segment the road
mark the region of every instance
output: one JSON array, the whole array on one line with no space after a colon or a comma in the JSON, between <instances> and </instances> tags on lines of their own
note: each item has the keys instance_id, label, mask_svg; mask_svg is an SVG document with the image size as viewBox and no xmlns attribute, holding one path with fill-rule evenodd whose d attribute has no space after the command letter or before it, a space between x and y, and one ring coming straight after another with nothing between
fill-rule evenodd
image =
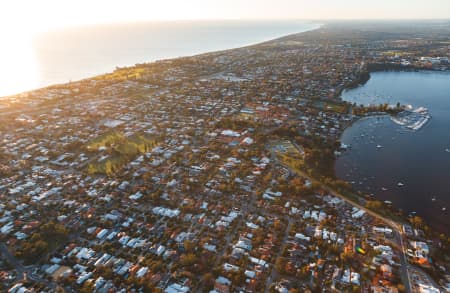
<instances>
[{"instance_id":1,"label":"road","mask_svg":"<svg viewBox=\"0 0 450 293\"><path fill-rule=\"evenodd\" d=\"M10 252L6 244L0 241L0 253L4 259L8 261L10 265L14 268L17 274L16 280L21 282L24 278L24 273L26 273L28 279L39 283L43 283L47 288L56 289L56 284L47 280L48 279L43 279L36 275L33 271L38 267L34 266L30 266L26 267Z\"/></svg>"},{"instance_id":2,"label":"road","mask_svg":"<svg viewBox=\"0 0 450 293\"><path fill-rule=\"evenodd\" d=\"M222 258L225 254L227 250L228 247L230 246L231 242L234 238L234 237L237 233L238 229L242 226L243 220L241 216L240 217L238 221L235 225L234 229L232 231L228 232L225 238L225 243L221 251L217 253L215 262L213 267L215 267L220 264L220 262Z\"/></svg>"},{"instance_id":3,"label":"road","mask_svg":"<svg viewBox=\"0 0 450 293\"><path fill-rule=\"evenodd\" d=\"M231 241L234 237L242 225L243 223L243 215L248 215L249 213L253 214L257 211L255 207L256 195L253 191L248 202L243 202L241 214L237 223L232 231L228 232L225 238L226 240L222 250L217 254L216 259L214 266L215 267L219 264L222 257L224 256L227 249L230 245Z\"/></svg>"},{"instance_id":4,"label":"road","mask_svg":"<svg viewBox=\"0 0 450 293\"><path fill-rule=\"evenodd\" d=\"M25 267L11 254L8 248L5 243L0 243L0 252L5 260L12 266L13 266L16 271L18 280L22 280L23 278L24 272L26 272L27 271Z\"/></svg>"},{"instance_id":5,"label":"road","mask_svg":"<svg viewBox=\"0 0 450 293\"><path fill-rule=\"evenodd\" d=\"M306 178L312 182L319 185L324 190L331 195L335 196L360 209L365 211L365 212L373 217L378 219L393 229L395 238L399 241L401 253L401 264L402 270L401 274L403 282L405 285L407 292L412 292L409 278L408 267L409 265L405 253L405 247L403 243L403 235L401 225L390 219L384 217L373 211L366 208L358 203L353 201L330 187L325 185L321 182L311 177L307 174L299 170L293 170L289 167L276 160L281 165L296 173L300 176ZM0 243L0 251L4 258L13 265L18 275L19 280L23 280L23 273L26 272L29 279L45 283L49 285L53 284L39 278L33 274L32 269L23 266L9 251L7 247L4 243ZM0 113L0 116L6 116L16 114L24 114L22 113L30 114L41 113L44 111L52 109L56 107L65 105L71 100L69 99L47 106L49 105L32 108L17 110L16 109ZM227 241L221 254L223 255L230 243L231 239L230 235L228 235ZM233 236L237 229L242 224L241 221L232 232ZM273 154L272 158L277 158ZM249 207L253 209L253 204Z\"/></svg>"},{"instance_id":6,"label":"road","mask_svg":"<svg viewBox=\"0 0 450 293\"><path fill-rule=\"evenodd\" d=\"M275 154L274 154L272 150L272 158L280 165L290 170L295 173L299 176L307 179L314 184L316 184L329 194L339 198L343 200L349 204L360 209L364 211L371 216L385 223L385 224L393 229L395 238L396 238L400 246L401 260L401 277L407 293L412 293L411 286L410 277L408 271L408 267L409 265L405 253L406 249L403 242L403 237L402 226L398 223L379 214L369 209L350 199L339 192L317 180L318 179L313 178L306 173L300 170L296 169L294 170L288 166L279 161ZM298 148L298 146L294 144L295 147Z\"/></svg>"},{"instance_id":7,"label":"road","mask_svg":"<svg viewBox=\"0 0 450 293\"><path fill-rule=\"evenodd\" d=\"M287 243L287 238L288 240L290 229L291 231L293 221L291 217L288 217L288 224L286 228L285 233L283 237L282 243L275 258L274 259L275 261L279 258L286 247ZM264 292L267 293L271 284L272 284L272 280L276 279L277 275L277 271L275 267L275 265L273 265L269 276L266 281L265 290Z\"/></svg>"},{"instance_id":8,"label":"road","mask_svg":"<svg viewBox=\"0 0 450 293\"><path fill-rule=\"evenodd\" d=\"M432 279L425 271L418 267L409 266L409 270L411 274L413 277L413 279L420 280L424 283L429 284L436 288L441 288L441 286ZM414 290L417 290L413 292L415 292L419 290L420 289L414 286L417 284L413 284Z\"/></svg>"}]
</instances>

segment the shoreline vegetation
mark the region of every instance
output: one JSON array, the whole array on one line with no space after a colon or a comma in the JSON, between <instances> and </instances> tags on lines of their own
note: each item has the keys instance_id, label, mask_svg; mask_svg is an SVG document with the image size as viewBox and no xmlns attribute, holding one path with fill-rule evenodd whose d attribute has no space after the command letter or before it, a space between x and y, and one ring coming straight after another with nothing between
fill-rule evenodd
<instances>
[{"instance_id":1,"label":"shoreline vegetation","mask_svg":"<svg viewBox=\"0 0 450 293\"><path fill-rule=\"evenodd\" d=\"M402 208L393 206L392 203L384 202L362 192L356 190L347 184L335 183L327 184L356 202L363 203L367 208L399 223L412 223L410 222L420 223L420 226L428 233L435 234L435 232L431 232L432 228L419 216L406 215ZM371 79L371 73L380 72L416 72L423 71L446 72L450 72L450 68L443 70L431 68L426 68L412 65L406 66L397 64L383 63L368 63L367 70L361 73L358 80L344 88L342 88L339 94L340 100L344 91L354 89L365 85ZM369 119L382 116L388 116L393 117L397 114L405 110L407 106L397 103L395 108L391 108L386 104L382 104L365 106L352 104L355 115L351 121L343 127L341 134L347 129L350 128L357 122L364 119ZM324 182L336 180L340 181L334 173L332 178L326 178L320 179ZM336 160L333 165L333 172L334 172Z\"/></svg>"},{"instance_id":2,"label":"shoreline vegetation","mask_svg":"<svg viewBox=\"0 0 450 293\"><path fill-rule=\"evenodd\" d=\"M298 33L294 33L278 37L273 39L239 47L220 50L201 53L193 55L189 55L171 58L165 58L158 60L119 67L118 65L112 72L106 72L76 80L71 80L67 82L57 83L33 89L23 91L18 93L0 96L0 100L28 94L33 92L47 90L85 82L92 80L113 76L120 71L148 65L153 63L157 63L169 61L175 61L181 59L206 56L211 54L222 53L248 48L258 47L263 45L272 44L272 43L283 39L317 31L330 24L320 24L318 27ZM444 70L426 67L421 67L413 65L406 65L387 63L367 63L367 69L361 72L358 77L353 83L349 83L346 87L339 88L335 96L340 97L343 91L358 87L364 85L370 78L370 73L384 71L395 71L399 72L406 71L442 71ZM127 78L139 78L139 73L138 75L127 77ZM450 71L450 66L449 68L445 71Z\"/></svg>"},{"instance_id":3,"label":"shoreline vegetation","mask_svg":"<svg viewBox=\"0 0 450 293\"><path fill-rule=\"evenodd\" d=\"M303 35L314 34L318 32L323 28L327 28L331 24L322 24L317 27L303 32L289 34L265 41L240 47L209 52L202 53L190 56L186 56L157 60L152 62L138 63L134 65L122 67L118 67L113 71L65 83L51 85L16 94L0 97L0 100L18 96L26 95L34 92L55 89L96 80L102 80L106 79L117 80L138 80L142 78L144 71L139 69L152 64L176 62L188 58L199 58L220 53L227 53L239 50L258 48L262 46L272 46L280 42ZM335 94L336 100L342 102L346 107L350 107L350 111L354 115L352 120L343 127L340 132L341 134L348 128L361 119L373 117L380 115L387 115L392 116L404 110L405 106L397 104L395 108L391 108L386 104L365 106L348 103L341 98L343 91L348 90L362 86L370 80L370 74L374 72L389 71L394 71L398 72L407 71L441 71L443 70L433 68L413 65L406 65L383 62L377 63L368 63L353 81L338 89ZM339 182L336 184L329 184L341 192L346 193L351 200L378 201L352 189L346 182ZM127 161L119 162L108 160L100 164L89 164L89 173L95 174L104 171L108 174L113 174L112 170L118 170L120 165ZM331 174L324 177L315 175L315 177L322 181L329 181L337 180L334 170L334 166L336 159L334 159L328 170L324 173ZM384 215L400 221L407 222L405 215L401 216L402 212L401 207L396 211L384 204L385 209L389 208L391 212ZM340 151L340 147L336 145L333 151ZM133 69L133 74L129 76L128 71ZM374 212L378 212L375 208ZM447 70L450 71L450 66ZM377 203L377 210L379 206Z\"/></svg>"},{"instance_id":4,"label":"shoreline vegetation","mask_svg":"<svg viewBox=\"0 0 450 293\"><path fill-rule=\"evenodd\" d=\"M341 91L366 83L370 78L371 66L372 61L401 62L394 57L368 53L368 47L376 52L399 47L403 52L411 46L422 46L403 55L413 61L423 54L437 55L426 39L418 45L414 34L408 34L412 42L396 43L403 34L396 32L386 33L340 24L284 37L252 46L117 68L114 72L18 95L11 108L0 114L6 120L0 127L0 134L6 133L4 162L1 171L8 180L4 199L12 202L5 209L24 208L8 214L13 217L38 207L40 212L26 215L40 227L42 220L58 219L60 240L55 247L47 243L48 228L33 238L33 226L21 240L12 236L17 220L5 226L13 232L2 237L1 241L13 240L10 248L24 258L24 248L62 257L60 262L69 269L83 265L87 270L63 280L76 291L92 292L94 284L89 278L103 278L118 288L146 288L151 293L157 287L187 288L184 292L211 291L222 279L221 288L275 293L275 286L289 287L298 292L313 292L332 287L337 291L358 292L368 284L379 284L380 279L398 292L411 292L410 267L420 266L435 279L443 280L448 257L450 238L429 226L418 216L408 218L398 209L355 190L348 182L336 178L334 165L340 152L346 149L340 142L343 131L358 119L382 113L395 114L402 110L401 104L391 108L386 105L356 106L342 100ZM431 245L432 251L415 256L420 248L413 247L412 241ZM390 274L386 278L381 270L388 261L382 257L390 254ZM104 255L120 263L113 271ZM17 267L23 272L33 274L34 268ZM48 278L48 283L55 285L61 280ZM17 199L22 194L25 207ZM31 188L44 187L32 193ZM145 270L140 278L137 272Z\"/></svg>"},{"instance_id":5,"label":"shoreline vegetation","mask_svg":"<svg viewBox=\"0 0 450 293\"><path fill-rule=\"evenodd\" d=\"M447 232L438 229L429 223L419 214L415 212L407 213L400 207L394 205L389 201L378 200L375 196L354 189L353 187L346 184L342 184L335 174L333 178L325 178L319 179L324 185L332 188L354 202L358 203L377 214L393 221L398 224L407 226L410 225L416 229L423 231L426 238L444 241L449 241L449 236ZM361 83L348 87L344 90L350 90L365 85L370 79L370 74L376 72L417 72L422 71L449 72L449 70L443 71L430 68L423 68L411 66L406 68L399 66L393 66L390 64L374 64L374 66L368 66L370 69L365 76L361 78ZM342 133L347 129L353 126L353 124L364 119L371 119L380 116L387 116L392 118L407 107L398 103L396 108L391 108L390 111L376 111L377 107L382 107L388 105L371 105L368 107L360 107L365 113L356 117L342 129ZM423 271L436 280L440 278L436 270L422 267ZM434 253L435 258L442 255L447 259L448 248L441 251L435 250ZM333 165L333 170L335 170L336 159ZM371 112L370 108L375 109L375 111Z\"/></svg>"},{"instance_id":6,"label":"shoreline vegetation","mask_svg":"<svg viewBox=\"0 0 450 293\"><path fill-rule=\"evenodd\" d=\"M199 58L220 53L227 53L239 50L258 48L262 46L272 46L280 42L284 43L287 40L303 35L314 34L327 27L331 24L322 24L317 27L303 32L289 34L258 43L234 48L202 53L191 56L184 56L173 58L164 59L122 67L118 67L112 72L105 73L75 81L71 81L66 83L56 84L4 97L0 97L0 100L18 96L26 95L29 93L54 89L92 81L108 79L117 80L138 80L143 77L144 71L139 69L152 64L176 62L188 58ZM336 99L348 107L350 106L350 111L354 114L354 118L341 129L341 134L359 120L365 118L380 115L387 115L392 116L404 110L405 106L397 104L395 108L391 108L386 104L374 105L366 106L353 104L353 106L341 98L343 91L348 90L362 86L370 80L370 74L374 72L389 71L395 71L399 72L406 71L443 71L436 68L413 65L404 65L395 63L383 62L377 63L367 63L364 69L360 71L356 79L345 86L338 89L335 94ZM109 160L102 165L96 166L90 165L90 173L96 174L99 170L109 169L108 174L112 174L110 170L118 167L124 162L112 164ZM334 172L334 159L331 169L325 173L332 174L331 178L336 179L336 175ZM345 191L358 194L359 193L350 188ZM130 69L134 70L132 75L127 74ZM359 194L358 196L365 200L364 194ZM341 150L338 146L334 151ZM447 70L450 71L450 66Z\"/></svg>"}]
</instances>

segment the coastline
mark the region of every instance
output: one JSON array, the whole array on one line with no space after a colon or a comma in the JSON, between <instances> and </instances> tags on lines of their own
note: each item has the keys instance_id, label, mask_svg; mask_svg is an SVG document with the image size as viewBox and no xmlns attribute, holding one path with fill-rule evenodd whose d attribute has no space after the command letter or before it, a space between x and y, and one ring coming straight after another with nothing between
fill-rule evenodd
<instances>
[{"instance_id":1,"label":"coastline","mask_svg":"<svg viewBox=\"0 0 450 293\"><path fill-rule=\"evenodd\" d=\"M287 40L291 38L299 36L306 33L310 33L325 27L329 24L325 23L314 23L314 22L309 25L315 26L298 32L286 34L281 36L264 40L251 44L235 47L227 48L220 50L216 50L197 53L192 55L188 54L175 57L164 58L142 63L138 63L122 66L116 66L116 68L131 68L139 64L149 64L157 62L177 60L185 58L194 57L206 56L210 54L214 54L227 52L249 48L254 48L260 46L268 45L275 42L279 42ZM343 88L338 89L335 96L340 97L343 91L364 85L370 78L370 73L384 71L442 71L437 69L413 66L414 65L404 66L397 64L382 63L382 64L369 63L366 71L361 72L357 80ZM58 82L43 86L22 91L17 93L0 96L0 101L12 97L18 96L36 91L44 90L79 82L86 81L105 75L113 73L115 70L92 75L77 79L58 83Z\"/></svg>"},{"instance_id":2,"label":"coastline","mask_svg":"<svg viewBox=\"0 0 450 293\"><path fill-rule=\"evenodd\" d=\"M219 276L230 280L230 290L272 291L279 283L301 291L331 288L340 291L373 289L368 286L379 283L385 263L392 267L388 280L394 290L410 292L415 283L410 280L411 268L422 265L433 270L430 275L439 282L445 278L446 258L450 251L447 233L439 235L437 216L447 229L446 213L436 213L435 207L450 206L445 190L450 190L445 174L450 174L450 150L434 149L435 145L450 146L450 137L446 136L450 122L448 96L450 86L448 73L370 73L366 66L371 62L386 62L383 49L397 44L397 38L385 38L385 34L361 33L359 26L344 30L327 25L323 28L256 45L117 68L114 72L32 93L0 102L2 153L0 190L3 201L3 254L11 253L30 270L15 267L18 276L49 275L47 268L58 265L72 271L68 277L47 279L56 286L62 285L73 291L90 290L97 279L112 284L107 290L151 290L185 287L185 291L210 291ZM387 115L403 110L397 103L426 106L441 124L437 133L434 123L424 131L407 133L393 124ZM420 255L411 240L424 242L432 253ZM421 58L406 52L415 65L422 66ZM352 272L359 272L359 284L351 284ZM391 256L378 258L380 247ZM98 269L97 264L112 267L107 271ZM49 227L62 235L49 235ZM311 283L311 270L318 271ZM162 277L149 283L157 273ZM246 277L245 271L258 272ZM416 113L428 111L422 107Z\"/></svg>"},{"instance_id":3,"label":"coastline","mask_svg":"<svg viewBox=\"0 0 450 293\"><path fill-rule=\"evenodd\" d=\"M319 27L301 32L287 35L255 44L240 47L202 53L190 56L185 56L165 59L149 62L143 64L149 64L167 61L174 61L186 58L206 56L212 54L231 52L237 50L242 50L248 48L253 48L279 42L289 38L301 36L302 34L311 33L323 27L325 25L320 25ZM343 91L362 86L370 80L370 75L372 72L389 71L412 71L425 70L424 68L414 67L403 68L403 70L399 70L399 66L394 66L391 64L382 63L383 69L376 70L369 65L367 70L361 71L357 79L355 79L353 83L347 84L347 86L340 88L337 92L337 99L343 101L341 97ZM66 83L54 84L44 87L27 91L17 94L4 97L0 97L0 99L12 97L36 91L39 91L80 82L93 80L99 77L110 74L113 72L105 73ZM371 118L378 116L390 115L389 113L383 114L376 114L374 115L369 113L369 115L357 117L351 120L347 125L343 127L339 137L341 137L345 130L349 128L359 121L359 120ZM132 68L139 64L135 64L128 67L120 67L123 68ZM440 70L428 69L425 71L436 71L440 72ZM335 174L335 167L332 172ZM394 67L390 69L392 65ZM333 165L335 165L336 159ZM362 195L361 198L365 198Z\"/></svg>"},{"instance_id":4,"label":"coastline","mask_svg":"<svg viewBox=\"0 0 450 293\"><path fill-rule=\"evenodd\" d=\"M191 54L187 53L184 55L170 57L152 60L150 61L145 61L142 63L137 62L135 63L123 66L112 65L115 69L111 71L102 72L97 74L91 75L77 79L71 80L64 82L57 82L42 86L38 86L38 87L11 94L4 95L0 95L0 101L6 99L30 93L35 91L39 91L54 88L52 87L57 87L90 80L102 76L113 73L116 69L121 68L131 68L137 65L142 64L150 64L158 62L167 61L172 61L185 58L205 56L209 54L223 53L242 49L255 47L259 46L279 40L287 37L299 35L304 33L313 31L321 28L325 25L323 23L305 22L304 26L314 26L297 32L284 34L280 36L273 37L269 37L268 39L259 41L252 43L240 46L233 46L226 48L217 50L213 50Z\"/></svg>"}]
</instances>

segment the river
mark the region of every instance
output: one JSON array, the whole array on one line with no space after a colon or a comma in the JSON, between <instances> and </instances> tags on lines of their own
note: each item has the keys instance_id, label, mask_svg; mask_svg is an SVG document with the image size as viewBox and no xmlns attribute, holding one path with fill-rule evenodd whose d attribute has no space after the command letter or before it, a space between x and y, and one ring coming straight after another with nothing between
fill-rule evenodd
<instances>
[{"instance_id":1,"label":"river","mask_svg":"<svg viewBox=\"0 0 450 293\"><path fill-rule=\"evenodd\" d=\"M450 234L450 219L449 215L450 203L450 72L421 71L419 72L373 72L369 81L362 86L343 92L342 99L354 103L367 105L381 103L411 105L415 108L426 107L433 118L418 131L412 131L395 123L387 116L361 119L344 131L341 141L351 146L351 150L344 153L337 159L335 170L338 177L351 183L355 189L384 201L391 201L395 207L400 208L408 213L415 213L423 218L432 228Z\"/></svg>"}]
</instances>

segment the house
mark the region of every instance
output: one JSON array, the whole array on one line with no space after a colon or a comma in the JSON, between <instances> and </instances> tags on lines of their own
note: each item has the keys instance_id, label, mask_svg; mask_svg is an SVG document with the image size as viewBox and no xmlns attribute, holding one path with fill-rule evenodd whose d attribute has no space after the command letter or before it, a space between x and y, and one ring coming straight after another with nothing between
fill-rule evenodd
<instances>
[{"instance_id":1,"label":"house","mask_svg":"<svg viewBox=\"0 0 450 293\"><path fill-rule=\"evenodd\" d=\"M174 283L170 285L164 290L164 293L186 293L190 291L190 288L186 286L183 286L179 284Z\"/></svg>"}]
</instances>

